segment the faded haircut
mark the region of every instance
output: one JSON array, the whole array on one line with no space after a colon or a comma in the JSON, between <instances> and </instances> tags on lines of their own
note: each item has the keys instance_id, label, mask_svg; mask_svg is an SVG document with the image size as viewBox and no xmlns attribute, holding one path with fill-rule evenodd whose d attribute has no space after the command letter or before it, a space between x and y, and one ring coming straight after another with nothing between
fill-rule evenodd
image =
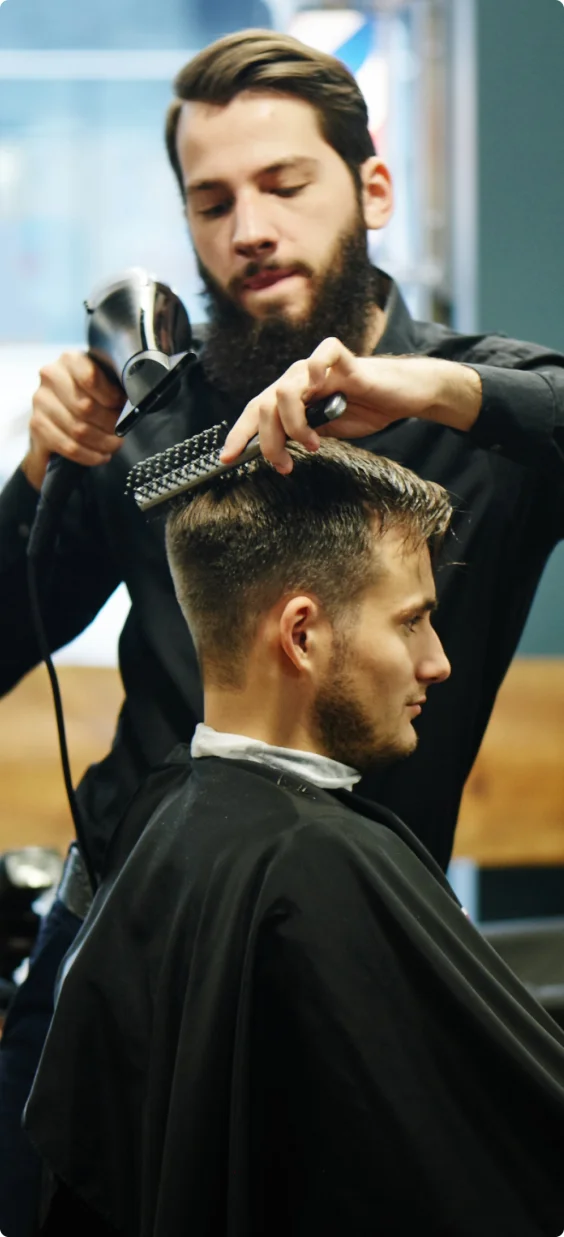
<instances>
[{"instance_id":1,"label":"faded haircut","mask_svg":"<svg viewBox=\"0 0 564 1237\"><path fill-rule=\"evenodd\" d=\"M206 683L230 690L244 685L247 653L261 618L282 597L304 592L315 595L336 628L349 622L366 588L378 578L377 542L391 527L402 530L407 551L427 544L434 561L450 522L452 510L448 494L439 484L423 480L401 464L327 437L313 454L294 441L287 444L294 465L291 474L282 477L262 457L177 501L168 518L166 534L167 551L178 600L192 634Z\"/></svg>"},{"instance_id":2,"label":"faded haircut","mask_svg":"<svg viewBox=\"0 0 564 1237\"><path fill-rule=\"evenodd\" d=\"M361 184L360 166L376 152L369 129L367 105L354 77L340 60L312 48L288 35L256 29L243 31L223 37L201 51L181 69L174 81L176 97L167 112L165 137L168 155L184 200L185 195L183 176L177 153L177 132L182 103L189 101L225 106L243 91L268 91L293 96L309 103L315 109L321 134L348 166L358 192Z\"/></svg>"}]
</instances>

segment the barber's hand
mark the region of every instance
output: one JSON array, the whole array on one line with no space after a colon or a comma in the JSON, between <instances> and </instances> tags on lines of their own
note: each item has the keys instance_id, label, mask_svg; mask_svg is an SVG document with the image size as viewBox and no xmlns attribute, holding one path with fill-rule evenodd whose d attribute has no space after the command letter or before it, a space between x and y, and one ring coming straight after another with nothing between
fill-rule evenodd
<instances>
[{"instance_id":1,"label":"barber's hand","mask_svg":"<svg viewBox=\"0 0 564 1237\"><path fill-rule=\"evenodd\" d=\"M307 360L295 362L278 381L250 401L228 436L220 458L228 464L242 452L250 439L259 431L262 454L283 474L292 471L292 459L285 445L288 438L301 442L307 449L316 450L319 445L319 435L353 439L367 436L386 427L393 421L413 417L434 420L461 430L470 430L481 408L481 382L477 372L463 365L430 357L356 357L337 338L326 338ZM342 416L315 431L306 422L306 405L335 393L341 391L347 400L347 408Z\"/></svg>"},{"instance_id":2,"label":"barber's hand","mask_svg":"<svg viewBox=\"0 0 564 1237\"><path fill-rule=\"evenodd\" d=\"M40 369L40 385L33 397L30 425L30 449L21 465L28 480L36 489L40 490L51 453L56 453L83 466L93 466L108 462L121 445L122 440L114 434L115 423L126 401L125 391L117 383L113 383L90 357L80 351L64 354L53 363Z\"/></svg>"}]
</instances>

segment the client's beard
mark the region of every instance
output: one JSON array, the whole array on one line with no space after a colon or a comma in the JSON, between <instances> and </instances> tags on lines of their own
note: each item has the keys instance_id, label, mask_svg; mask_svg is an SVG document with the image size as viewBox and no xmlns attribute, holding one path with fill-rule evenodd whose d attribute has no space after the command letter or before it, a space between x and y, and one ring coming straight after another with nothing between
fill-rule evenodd
<instances>
[{"instance_id":1,"label":"client's beard","mask_svg":"<svg viewBox=\"0 0 564 1237\"><path fill-rule=\"evenodd\" d=\"M325 274L316 276L305 263L299 269L310 277L312 285L312 300L309 314L302 320L292 320L277 312L263 319L256 319L237 304L217 283L199 260L198 267L204 285L209 317L209 324L201 356L203 366L210 380L241 407L275 381L296 361L308 357L325 337L335 336L354 353L362 354L369 325L377 300L377 273L369 261L365 224L358 216L354 228L340 236ZM264 267L275 270L277 264L267 262L263 264L251 263L237 282L243 282Z\"/></svg>"},{"instance_id":2,"label":"client's beard","mask_svg":"<svg viewBox=\"0 0 564 1237\"><path fill-rule=\"evenodd\" d=\"M417 745L417 735L410 744L400 743L396 735L378 728L369 714L355 698L350 683L344 675L336 675L322 687L317 696L312 711L312 720L314 731L321 740L324 751L333 759L355 769L363 775L378 768L384 768L410 755Z\"/></svg>"},{"instance_id":3,"label":"client's beard","mask_svg":"<svg viewBox=\"0 0 564 1237\"><path fill-rule=\"evenodd\" d=\"M312 709L311 721L314 733L321 742L322 748L331 758L355 769L362 774L387 766L409 756L417 745L418 737L414 734L411 742L400 741L393 728L388 729L376 720L359 699L349 668L353 654L349 651L346 634L335 632L333 654L324 681L320 684Z\"/></svg>"}]
</instances>

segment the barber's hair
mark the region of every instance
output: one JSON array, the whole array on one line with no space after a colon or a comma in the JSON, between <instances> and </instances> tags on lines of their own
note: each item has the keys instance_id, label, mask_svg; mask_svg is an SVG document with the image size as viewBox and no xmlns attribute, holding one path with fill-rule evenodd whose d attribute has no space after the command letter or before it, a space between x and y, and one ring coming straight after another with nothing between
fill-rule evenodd
<instances>
[{"instance_id":1,"label":"barber's hair","mask_svg":"<svg viewBox=\"0 0 564 1237\"><path fill-rule=\"evenodd\" d=\"M347 625L366 588L379 577L377 540L393 527L399 529L408 550L427 545L434 560L452 516L449 494L438 484L424 480L400 464L328 437L313 454L294 441L287 444L294 465L290 475L280 475L261 457L251 463L243 474L230 473L194 493L194 497L179 500L167 519L167 552L179 603L192 634L206 683L229 689L244 684L246 656L261 619L280 598L304 592L315 595L334 626Z\"/></svg>"},{"instance_id":2,"label":"barber's hair","mask_svg":"<svg viewBox=\"0 0 564 1237\"><path fill-rule=\"evenodd\" d=\"M288 35L257 29L225 36L204 49L181 69L174 81L176 97L168 110L166 122L166 144L169 158L184 198L184 183L176 146L178 122L183 102L190 101L225 106L243 91L268 91L290 95L308 102L316 111L321 133L348 166L358 191L360 187L360 166L376 152L368 126L368 115L366 103L354 77L342 63L333 56L317 51Z\"/></svg>"}]
</instances>

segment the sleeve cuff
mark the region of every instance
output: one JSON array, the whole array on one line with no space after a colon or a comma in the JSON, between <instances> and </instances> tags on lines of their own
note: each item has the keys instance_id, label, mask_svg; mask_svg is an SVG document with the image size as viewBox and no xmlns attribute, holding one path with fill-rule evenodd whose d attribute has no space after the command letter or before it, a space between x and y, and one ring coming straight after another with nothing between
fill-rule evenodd
<instances>
[{"instance_id":1,"label":"sleeve cuff","mask_svg":"<svg viewBox=\"0 0 564 1237\"><path fill-rule=\"evenodd\" d=\"M470 432L473 442L480 447L501 452L517 462L533 467L554 462L555 450L554 433L556 417L554 394L548 378L540 372L528 372L484 365L470 365L478 374L482 383L482 406L478 417Z\"/></svg>"}]
</instances>

